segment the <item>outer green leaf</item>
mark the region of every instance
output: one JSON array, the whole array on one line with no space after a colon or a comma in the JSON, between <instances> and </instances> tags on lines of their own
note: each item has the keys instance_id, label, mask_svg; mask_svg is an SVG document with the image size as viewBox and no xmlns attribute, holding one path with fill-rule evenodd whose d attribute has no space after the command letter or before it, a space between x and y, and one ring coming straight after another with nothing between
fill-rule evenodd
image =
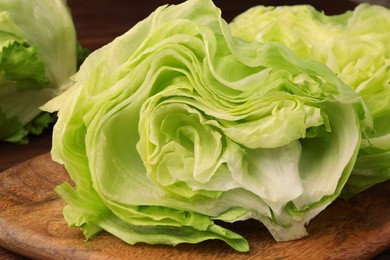
<instances>
[{"instance_id":1,"label":"outer green leaf","mask_svg":"<svg viewBox=\"0 0 390 260\"><path fill-rule=\"evenodd\" d=\"M48 124L48 120L42 120L40 106L61 92L66 88L70 82L69 77L76 72L76 37L72 19L64 0L33 0L29 1L17 0L0 0L0 108L1 112L0 119L0 140L14 142L27 142L26 136L30 133L39 134Z\"/></svg>"}]
</instances>

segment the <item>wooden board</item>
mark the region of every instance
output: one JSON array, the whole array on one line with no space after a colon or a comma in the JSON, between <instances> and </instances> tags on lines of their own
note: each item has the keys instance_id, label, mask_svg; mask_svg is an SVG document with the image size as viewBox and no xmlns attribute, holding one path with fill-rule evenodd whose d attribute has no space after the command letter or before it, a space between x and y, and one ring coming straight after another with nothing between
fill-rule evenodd
<instances>
[{"instance_id":1,"label":"wooden board","mask_svg":"<svg viewBox=\"0 0 390 260\"><path fill-rule=\"evenodd\" d=\"M62 213L64 202L53 192L53 188L69 178L62 166L52 161L49 154L44 154L5 171L0 176L0 246L28 257L37 258L66 259L201 259L287 259L349 259L353 258L366 259L371 258L390 246L390 182L386 182L358 195L349 201L337 200L311 222L308 226L309 236L297 241L276 243L265 228L257 221L245 221L228 226L248 239L251 249L250 253L237 253L224 243L217 241L209 241L194 245L182 244L175 247L160 245L139 244L131 246L104 232L92 240L86 242L78 228L69 228L63 218Z\"/></svg>"}]
</instances>

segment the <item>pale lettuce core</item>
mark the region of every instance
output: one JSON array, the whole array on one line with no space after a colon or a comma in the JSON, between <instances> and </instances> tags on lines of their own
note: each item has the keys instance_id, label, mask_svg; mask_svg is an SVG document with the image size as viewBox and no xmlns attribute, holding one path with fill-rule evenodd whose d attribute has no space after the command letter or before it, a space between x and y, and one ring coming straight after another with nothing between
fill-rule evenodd
<instances>
[{"instance_id":1,"label":"pale lettuce core","mask_svg":"<svg viewBox=\"0 0 390 260\"><path fill-rule=\"evenodd\" d=\"M299 58L280 44L249 43L232 36L228 24L222 19L220 10L209 0L191 0L181 4L161 7L126 33L90 55L72 79L75 83L71 88L45 105L43 109L51 112L58 111L58 120L54 128L52 154L53 159L64 164L75 186L65 183L57 187L56 191L68 204L63 211L68 224L81 227L88 239L103 229L131 244L142 242L157 244L197 243L209 239L221 239L238 251L249 251L249 245L243 236L220 226L217 221L233 222L253 218L263 223L278 241L297 239L306 235L305 224L338 197L351 172L360 146L360 122L364 121L364 106L356 93L336 77L333 72L320 63Z\"/></svg>"},{"instance_id":2,"label":"pale lettuce core","mask_svg":"<svg viewBox=\"0 0 390 260\"><path fill-rule=\"evenodd\" d=\"M390 179L390 21L390 10L384 7L366 4L360 4L352 11L348 11L339 15L329 16L316 10L311 6L305 5L273 7L269 6L256 6L237 16L230 25L233 35L251 42L279 42L291 49L297 56L316 60L328 66L341 79L363 98L371 114L373 122L373 129L362 128L363 140L357 161L352 174L343 193L343 197L349 197L374 185L374 184Z\"/></svg>"},{"instance_id":3,"label":"pale lettuce core","mask_svg":"<svg viewBox=\"0 0 390 260\"><path fill-rule=\"evenodd\" d=\"M29 133L39 134L52 118L47 114L43 114L39 107L44 104L59 93L70 84L69 77L76 72L76 34L71 15L64 0L0 0L0 141L19 142L25 142Z\"/></svg>"}]
</instances>

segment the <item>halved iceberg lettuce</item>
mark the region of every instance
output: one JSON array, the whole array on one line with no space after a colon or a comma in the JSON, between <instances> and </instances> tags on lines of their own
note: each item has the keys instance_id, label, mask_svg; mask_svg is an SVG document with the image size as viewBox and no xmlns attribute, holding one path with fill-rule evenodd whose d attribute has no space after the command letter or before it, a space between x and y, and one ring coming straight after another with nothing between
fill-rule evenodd
<instances>
[{"instance_id":1,"label":"halved iceberg lettuce","mask_svg":"<svg viewBox=\"0 0 390 260\"><path fill-rule=\"evenodd\" d=\"M55 189L68 204L63 211L68 223L82 228L88 239L103 229L131 244L139 242L168 244L195 243L209 239L221 239L238 251L249 251L248 243L242 236L218 225L218 221L233 222L252 218L261 221L278 241L296 239L306 235L305 224L338 197L354 165L361 141L361 123L365 123L364 104L355 92L336 77L332 71L320 63L296 57L292 52L280 44L249 43L232 36L228 24L222 19L220 10L209 0L191 0L178 5L162 6L126 33L90 55L73 78L75 84L65 92L45 105L43 109L53 112L58 110L58 120L54 128L52 158L65 165L75 185L64 183Z\"/></svg>"}]
</instances>

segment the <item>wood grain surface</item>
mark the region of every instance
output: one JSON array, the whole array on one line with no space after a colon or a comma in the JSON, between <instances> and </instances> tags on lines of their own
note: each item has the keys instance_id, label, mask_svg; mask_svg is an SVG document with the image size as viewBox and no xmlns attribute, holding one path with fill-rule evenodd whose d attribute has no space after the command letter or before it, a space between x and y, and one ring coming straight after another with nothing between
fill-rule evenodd
<instances>
[{"instance_id":1,"label":"wood grain surface","mask_svg":"<svg viewBox=\"0 0 390 260\"><path fill-rule=\"evenodd\" d=\"M386 182L358 195L349 201L338 200L319 215L308 226L309 236L296 241L276 243L265 228L257 221L245 221L227 226L248 239L251 249L250 253L237 253L220 241L208 241L194 245L182 244L175 247L160 245L137 244L132 246L125 243L110 234L103 232L92 240L86 242L78 228L67 227L62 215L62 209L65 204L53 191L54 187L64 181L69 181L67 173L62 166L52 161L49 154L44 154L5 171L0 176L0 214L0 246L25 256L37 259L197 259L347 259L370 259L390 246L390 182Z\"/></svg>"}]
</instances>

